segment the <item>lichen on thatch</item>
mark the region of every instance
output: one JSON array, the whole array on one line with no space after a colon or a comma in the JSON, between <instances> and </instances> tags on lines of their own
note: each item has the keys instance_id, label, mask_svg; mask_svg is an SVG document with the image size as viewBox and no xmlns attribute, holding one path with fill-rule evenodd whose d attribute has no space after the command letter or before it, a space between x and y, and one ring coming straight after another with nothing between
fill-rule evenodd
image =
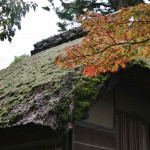
<instances>
[{"instance_id":1,"label":"lichen on thatch","mask_svg":"<svg viewBox=\"0 0 150 150\"><path fill-rule=\"evenodd\" d=\"M89 86L87 83L91 82L90 78L85 80L80 71L74 70L62 69L54 65L53 62L56 56L67 46L79 43L83 39L78 39L73 41L72 41L50 49L43 52L30 57L18 63L12 64L7 68L0 71L0 127L6 127L31 123L40 124L56 129L67 128L71 122L81 119L83 115L91 103L93 103L99 91L95 92L95 85L100 83L101 78L96 80ZM79 87L83 87L84 84L84 89L82 89L82 97L79 91ZM89 97L92 101L89 101Z\"/></svg>"},{"instance_id":2,"label":"lichen on thatch","mask_svg":"<svg viewBox=\"0 0 150 150\"><path fill-rule=\"evenodd\" d=\"M8 126L11 124L25 124L31 122L39 123L48 125L50 121L46 121L45 116L49 110L49 103L52 103L52 101L57 101L61 95L60 94L60 89L63 89L66 85L66 89L67 87L66 81L69 73L71 74L75 74L74 72L66 69L61 69L57 66L53 66L53 62L56 56L61 52L64 47L72 45L77 43L81 41L81 39L77 39L77 40L55 47L51 49L38 54L22 61L18 63L10 65L9 67L0 71L0 124L4 126ZM21 117L16 117L19 113ZM17 118L19 119L11 119L13 118ZM13 122L12 120L17 120Z\"/></svg>"},{"instance_id":3,"label":"lichen on thatch","mask_svg":"<svg viewBox=\"0 0 150 150\"><path fill-rule=\"evenodd\" d=\"M19 125L23 125L31 123L39 124L43 125L48 126L55 130L67 130L72 122L82 119L88 110L89 107L95 103L100 92L103 89L105 81L110 78L110 74L100 75L94 78L87 78L83 77L79 70L74 70L62 69L54 65L53 63L56 57L60 53L62 53L64 48L81 42L82 38L55 47L42 52L28 58L18 63L12 64L7 68L0 71L0 127L9 127ZM150 64L149 60L133 61L133 64L137 64L142 67L150 68Z\"/></svg>"}]
</instances>

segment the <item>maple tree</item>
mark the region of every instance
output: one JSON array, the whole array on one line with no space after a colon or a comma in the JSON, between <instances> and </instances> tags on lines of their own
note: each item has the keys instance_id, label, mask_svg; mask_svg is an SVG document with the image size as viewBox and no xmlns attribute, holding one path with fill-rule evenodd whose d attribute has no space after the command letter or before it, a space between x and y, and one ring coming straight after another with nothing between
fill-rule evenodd
<instances>
[{"instance_id":1,"label":"maple tree","mask_svg":"<svg viewBox=\"0 0 150 150\"><path fill-rule=\"evenodd\" d=\"M110 72L117 72L121 68L125 68L128 62L135 60L142 59L150 59L150 8L149 4L141 4L133 7L123 8L116 13L105 16L104 15L88 12L84 15L83 15L78 18L82 23L82 27L86 29L88 33L84 38L81 44L74 45L65 49L66 52L65 55L60 54L56 59L54 63L63 67L75 68L81 66L85 67L82 72L85 76L96 76L99 72L103 73Z\"/></svg>"}]
</instances>

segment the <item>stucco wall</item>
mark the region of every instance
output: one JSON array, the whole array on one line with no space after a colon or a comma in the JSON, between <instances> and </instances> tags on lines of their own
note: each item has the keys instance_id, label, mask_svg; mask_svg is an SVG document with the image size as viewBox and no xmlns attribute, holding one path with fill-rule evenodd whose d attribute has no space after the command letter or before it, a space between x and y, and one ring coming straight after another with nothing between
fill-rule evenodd
<instances>
[{"instance_id":1,"label":"stucco wall","mask_svg":"<svg viewBox=\"0 0 150 150\"><path fill-rule=\"evenodd\" d=\"M89 114L89 118L85 121L87 122L91 124L92 124L103 127L112 129L113 127L113 92L111 91L107 93L100 98L94 106L90 109Z\"/></svg>"}]
</instances>

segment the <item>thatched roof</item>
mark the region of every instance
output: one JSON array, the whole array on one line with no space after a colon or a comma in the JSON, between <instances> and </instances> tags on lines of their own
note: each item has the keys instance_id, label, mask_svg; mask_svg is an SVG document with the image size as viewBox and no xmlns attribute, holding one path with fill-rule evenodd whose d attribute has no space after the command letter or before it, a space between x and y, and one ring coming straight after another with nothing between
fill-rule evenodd
<instances>
[{"instance_id":1,"label":"thatched roof","mask_svg":"<svg viewBox=\"0 0 150 150\"><path fill-rule=\"evenodd\" d=\"M73 99L77 99L77 95L73 92L78 78L82 77L78 70L74 70L62 69L52 63L57 55L62 52L63 49L68 46L82 42L82 38L75 40L52 48L32 56L18 63L10 65L9 67L0 71L0 128L22 125L31 124L29 123L40 124L45 126L49 126L53 129L56 130L60 129L65 130L69 128L71 121L76 121L77 118L83 116L86 107L89 107L89 104L87 104L87 100L83 100L82 107L77 106L81 111L74 111L76 103L70 98L70 93L72 93ZM81 90L81 95L79 95L81 99L96 99L97 93L102 90L104 83L102 77L101 78L96 84L99 83L99 86L93 88L92 86L95 86L96 83L88 85L88 79L84 83L91 90L91 94L88 90L88 95L84 93L88 88L86 88ZM140 63L135 63L141 66L146 67L149 71L150 65L150 61L145 61L144 65ZM74 118L70 118L74 112L75 112ZM90 104L94 104L91 101ZM82 88L81 84L79 87ZM82 101L80 99L79 103ZM107 79L106 77L103 78Z\"/></svg>"},{"instance_id":2,"label":"thatched roof","mask_svg":"<svg viewBox=\"0 0 150 150\"><path fill-rule=\"evenodd\" d=\"M53 48L51 47L57 46L64 43L77 39L78 39L86 35L88 33L83 29L81 28L83 27L77 27L72 29L71 29L67 31L61 33L57 35L52 36L48 38L44 39L43 40L38 42L34 44L34 50L31 51L31 55L33 55L40 52L48 49L49 48Z\"/></svg>"},{"instance_id":3,"label":"thatched roof","mask_svg":"<svg viewBox=\"0 0 150 150\"><path fill-rule=\"evenodd\" d=\"M0 71L0 126L3 127L15 125L26 124L30 123L41 124L49 126L56 127L56 116L49 113L51 109L53 103L61 102L60 101L61 98L68 94L69 90L71 90L74 78L74 74L77 74L73 71L65 70L53 65L54 58L67 46L69 46L81 42L82 39L78 39L71 42L52 48L51 49L35 55L18 63L10 65L9 67Z\"/></svg>"}]
</instances>

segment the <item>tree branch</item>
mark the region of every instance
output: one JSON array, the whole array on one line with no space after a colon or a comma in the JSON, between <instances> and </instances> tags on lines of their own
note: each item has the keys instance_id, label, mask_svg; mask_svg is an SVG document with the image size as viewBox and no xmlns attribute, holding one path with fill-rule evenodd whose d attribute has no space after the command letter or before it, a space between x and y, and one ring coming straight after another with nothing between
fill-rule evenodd
<instances>
[{"instance_id":1,"label":"tree branch","mask_svg":"<svg viewBox=\"0 0 150 150\"><path fill-rule=\"evenodd\" d=\"M105 51L111 47L116 46L125 45L129 45L130 48L133 44L134 45L144 43L150 41L150 38L147 39L139 42L135 42L129 43L131 42L125 42L113 44L108 46L101 51L99 51L92 54L97 54L105 52ZM91 54L87 55L82 54L82 56L78 56L78 58L86 57L87 56L91 56ZM79 52L79 51L78 50L78 52Z\"/></svg>"}]
</instances>

